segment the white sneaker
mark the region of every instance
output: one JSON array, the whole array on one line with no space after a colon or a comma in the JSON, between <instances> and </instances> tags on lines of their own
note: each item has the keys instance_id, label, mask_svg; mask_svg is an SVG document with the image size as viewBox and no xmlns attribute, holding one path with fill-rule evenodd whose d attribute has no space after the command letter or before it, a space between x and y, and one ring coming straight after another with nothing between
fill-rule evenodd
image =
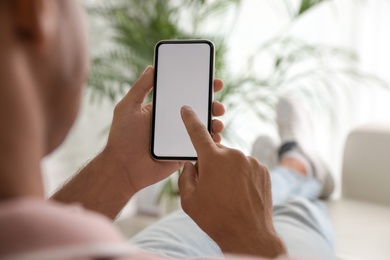
<instances>
[{"instance_id":1,"label":"white sneaker","mask_svg":"<svg viewBox=\"0 0 390 260\"><path fill-rule=\"evenodd\" d=\"M314 143L312 131L313 132L310 118L305 109L297 100L290 98L281 98L277 106L277 121L280 139L282 144L293 141L298 143L303 150L307 152L312 152L309 150L313 150L313 145Z\"/></svg>"},{"instance_id":2,"label":"white sneaker","mask_svg":"<svg viewBox=\"0 0 390 260\"><path fill-rule=\"evenodd\" d=\"M251 155L255 158L260 162L264 164L269 168L267 169L271 169L277 166L278 163L277 152L278 145L268 136L261 136L256 139L256 140L253 145Z\"/></svg>"},{"instance_id":3,"label":"white sneaker","mask_svg":"<svg viewBox=\"0 0 390 260\"><path fill-rule=\"evenodd\" d=\"M281 149L297 149L302 155L308 159L313 171L313 176L321 182L322 186L322 190L320 196L323 199L329 198L334 189L334 181L332 176L322 160L320 159L314 146L314 141L312 127L310 118L305 109L298 101L291 98L281 98L277 107L277 122L282 145ZM287 146L283 144L288 144Z\"/></svg>"}]
</instances>

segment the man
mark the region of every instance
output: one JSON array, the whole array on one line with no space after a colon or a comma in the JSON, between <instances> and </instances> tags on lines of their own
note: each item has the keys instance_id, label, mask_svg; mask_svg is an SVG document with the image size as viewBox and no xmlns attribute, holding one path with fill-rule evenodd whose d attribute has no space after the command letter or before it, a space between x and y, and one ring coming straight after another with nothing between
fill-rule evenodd
<instances>
[{"instance_id":1,"label":"man","mask_svg":"<svg viewBox=\"0 0 390 260\"><path fill-rule=\"evenodd\" d=\"M165 178L182 166L179 162L155 162L149 156L150 104L143 105L143 100L153 86L153 67L148 67L129 92L115 108L113 122L106 147L99 154L50 200L45 201L40 169L40 160L59 146L66 136L76 117L82 94L82 86L87 74L87 54L80 4L74 0L9 0L0 2L0 29L2 36L0 40L0 83L2 91L0 98L0 118L2 125L0 132L0 258L9 259L160 259L161 257L127 245L124 239L101 214L113 219L132 196L143 188ZM239 151L218 145L223 125L219 120L213 120L213 138L209 135L191 108L183 107L180 114L198 154L198 164L186 163L179 182L183 209L198 225L192 226L193 234L187 233L187 238L195 238L199 233L198 242L203 236L218 252L268 257L275 257L286 253L285 246L275 229L272 217L272 204L270 178L267 168L252 157L247 157ZM213 102L213 116L221 116L224 112L222 104ZM223 81L215 80L214 84L215 92L223 88ZM297 154L301 153L294 144L287 151ZM85 209L75 205L65 206L65 204L79 202ZM194 225L186 214L184 222ZM147 244L139 243L139 247L148 248ZM167 242L165 249L169 249L171 243ZM207 252L197 254L208 256ZM318 240L326 244L326 239ZM141 240L146 238L140 234Z\"/></svg>"}]
</instances>

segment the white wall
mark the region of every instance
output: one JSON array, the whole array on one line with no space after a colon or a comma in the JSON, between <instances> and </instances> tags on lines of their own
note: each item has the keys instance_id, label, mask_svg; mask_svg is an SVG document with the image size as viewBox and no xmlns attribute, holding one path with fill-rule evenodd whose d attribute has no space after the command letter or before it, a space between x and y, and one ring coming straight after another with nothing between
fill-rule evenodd
<instances>
[{"instance_id":1,"label":"white wall","mask_svg":"<svg viewBox=\"0 0 390 260\"><path fill-rule=\"evenodd\" d=\"M338 46L353 49L359 55L361 69L390 82L390 33L387 28L390 23L390 2L385 0L357 1L345 0L343 1L326 1L314 10L304 15L300 21L290 29L290 34L311 43ZM334 86L334 94L329 101L329 107L316 108L314 100L307 100L293 89L287 94L294 94L300 96L312 115L318 150L337 178L339 178L341 173L343 148L348 133L356 126L370 122L381 122L390 123L390 91L368 82L353 82L346 89L342 86ZM245 60L249 58L259 44L265 41L279 32L285 32L288 15L275 1L267 1L245 0L238 21L230 37L231 54L230 58L235 69L239 70ZM247 146L240 147L249 153L250 147L256 137L263 134L267 134L277 139L275 128L271 125L254 121L252 115L248 114L237 118L235 127L247 141ZM260 65L267 66L268 60L260 61Z\"/></svg>"}]
</instances>

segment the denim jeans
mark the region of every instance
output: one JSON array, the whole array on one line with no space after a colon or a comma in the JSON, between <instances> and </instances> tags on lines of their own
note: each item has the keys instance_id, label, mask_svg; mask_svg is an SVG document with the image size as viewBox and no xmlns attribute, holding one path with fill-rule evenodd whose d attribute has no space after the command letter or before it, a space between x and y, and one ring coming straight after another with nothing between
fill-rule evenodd
<instances>
[{"instance_id":1,"label":"denim jeans","mask_svg":"<svg viewBox=\"0 0 390 260\"><path fill-rule=\"evenodd\" d=\"M316 179L303 176L282 167L278 167L271 171L272 192L274 209L273 219L276 230L286 244L289 256L322 259L335 259L333 234L331 225L327 215L325 205L317 199L321 189L321 185ZM181 209L153 224L132 238L131 242L146 250L167 256L190 258L203 257L218 257L223 255L217 244L192 221Z\"/></svg>"}]
</instances>

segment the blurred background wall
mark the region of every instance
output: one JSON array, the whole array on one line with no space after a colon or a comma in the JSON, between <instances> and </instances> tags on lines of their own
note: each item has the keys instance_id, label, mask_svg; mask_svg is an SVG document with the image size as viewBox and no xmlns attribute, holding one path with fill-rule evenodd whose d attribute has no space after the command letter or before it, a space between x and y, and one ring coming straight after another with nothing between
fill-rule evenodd
<instances>
[{"instance_id":1,"label":"blurred background wall","mask_svg":"<svg viewBox=\"0 0 390 260\"><path fill-rule=\"evenodd\" d=\"M390 2L386 0L361 0L325 1L303 15L291 26L291 15L282 0L242 0L240 5L234 10L228 10L224 16L209 20L200 30L210 34L217 33L224 36L228 47L227 56L227 63L231 71L241 71L245 64L253 55L261 44L280 34L290 35L314 45L322 45L337 46L355 51L359 59L358 68L368 74L390 81L390 33L387 28L390 23ZM354 127L369 122L386 122L390 124L390 90L373 81L361 81L345 81L341 87L334 83L330 91L307 95L311 88L316 88L315 82L310 81L303 83L304 87L298 90L289 86L280 93L296 95L311 112L316 134L316 145L321 155L329 165L336 177L340 177L343 148L347 134ZM56 151L45 159L42 164L47 194L50 195L58 186L75 173L101 150L104 146L112 116L114 103L107 99L91 102L92 90L87 88L78 120L64 144ZM257 136L267 134L278 140L275 124L269 120L261 120L251 111L234 115L234 120L230 120L229 128L242 138L242 142L224 142L250 155L252 144ZM110 48L113 43L110 39L112 35L106 20L93 18L90 14L87 18L89 23L91 55ZM254 73L264 74L269 71L269 57L260 54L255 60ZM156 188L145 192L143 200L151 204L156 193ZM89 7L100 4L104 1L83 1ZM136 210L135 202L131 202L127 210L131 213ZM275 117L271 108L264 112L269 114L271 119ZM292 8L299 5L299 1L291 1Z\"/></svg>"}]
</instances>

